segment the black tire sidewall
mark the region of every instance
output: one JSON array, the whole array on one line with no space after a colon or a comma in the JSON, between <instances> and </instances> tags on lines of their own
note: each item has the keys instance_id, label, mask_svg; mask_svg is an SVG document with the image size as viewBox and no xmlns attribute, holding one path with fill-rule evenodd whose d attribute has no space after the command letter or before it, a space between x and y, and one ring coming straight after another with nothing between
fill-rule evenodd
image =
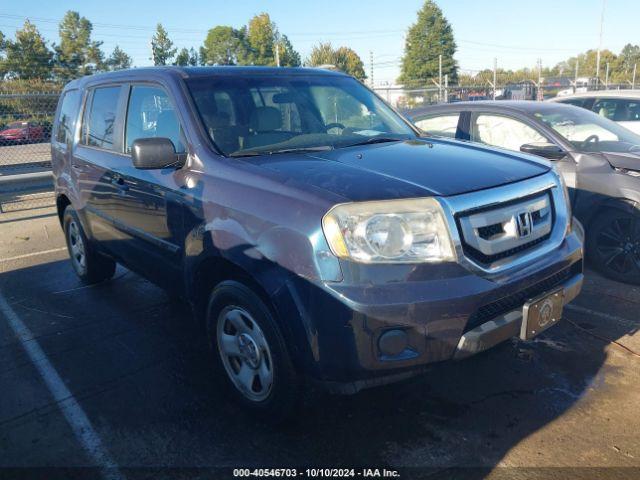
<instances>
[{"instance_id":1,"label":"black tire sidewall","mask_svg":"<svg viewBox=\"0 0 640 480\"><path fill-rule=\"evenodd\" d=\"M69 237L69 227L72 220L77 224L79 234L82 238L84 244L85 254L85 271L81 272L77 269L74 261L70 259L74 270L80 279L84 282L90 284L101 282L112 277L115 272L116 265L114 260L101 255L95 251L86 235L82 224L76 211L69 204L64 211L63 216L63 229L65 236L65 240L70 256L71 254L71 249Z\"/></svg>"},{"instance_id":2,"label":"black tire sidewall","mask_svg":"<svg viewBox=\"0 0 640 480\"><path fill-rule=\"evenodd\" d=\"M252 411L260 415L263 420L280 421L289 415L299 396L299 386L296 374L286 347L285 342L271 311L260 297L244 284L234 281L225 281L216 286L210 295L206 313L206 329L208 341L214 360L214 366L217 376L223 376L228 391L238 400ZM268 343L272 358L274 379L271 391L265 400L253 401L244 396L236 387L228 375L221 359L217 343L217 323L219 319L219 313L226 307L232 305L247 310L262 330Z\"/></svg>"},{"instance_id":3,"label":"black tire sidewall","mask_svg":"<svg viewBox=\"0 0 640 480\"><path fill-rule=\"evenodd\" d=\"M640 269L636 268L634 273L625 275L614 271L604 264L600 256L596 251L597 244L599 235L602 230L607 227L617 218L634 218L640 222L640 215L622 210L623 209L612 208L601 213L595 218L587 232L587 258L590 264L599 272L609 278L620 282L629 283L640 284Z\"/></svg>"}]
</instances>

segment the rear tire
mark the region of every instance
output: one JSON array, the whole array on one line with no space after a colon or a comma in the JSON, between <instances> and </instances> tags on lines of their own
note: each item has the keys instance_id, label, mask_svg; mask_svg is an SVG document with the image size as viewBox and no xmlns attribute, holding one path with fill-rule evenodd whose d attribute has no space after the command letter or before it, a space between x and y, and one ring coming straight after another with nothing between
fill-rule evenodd
<instances>
[{"instance_id":1,"label":"rear tire","mask_svg":"<svg viewBox=\"0 0 640 480\"><path fill-rule=\"evenodd\" d=\"M224 281L215 287L209 298L206 316L207 335L213 353L216 373L222 377L232 396L262 420L274 423L280 423L290 418L300 400L300 387L297 375L293 366L282 335L269 308L259 296L244 284L234 281Z\"/></svg>"},{"instance_id":2,"label":"rear tire","mask_svg":"<svg viewBox=\"0 0 640 480\"><path fill-rule=\"evenodd\" d=\"M614 280L626 283L640 284L640 214L619 209L610 209L601 213L595 218L587 232L587 256L595 268L604 275Z\"/></svg>"},{"instance_id":3,"label":"rear tire","mask_svg":"<svg viewBox=\"0 0 640 480\"><path fill-rule=\"evenodd\" d=\"M70 205L65 208L63 215L63 228L72 266L80 279L87 284L95 284L112 278L116 269L116 262L112 259L98 253L89 241L83 229L76 211Z\"/></svg>"}]
</instances>

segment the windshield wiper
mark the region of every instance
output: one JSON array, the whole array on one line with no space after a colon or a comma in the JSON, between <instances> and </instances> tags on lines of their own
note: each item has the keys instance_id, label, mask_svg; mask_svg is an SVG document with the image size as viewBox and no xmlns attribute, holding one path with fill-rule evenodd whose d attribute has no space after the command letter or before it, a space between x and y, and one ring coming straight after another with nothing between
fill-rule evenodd
<instances>
[{"instance_id":1,"label":"windshield wiper","mask_svg":"<svg viewBox=\"0 0 640 480\"><path fill-rule=\"evenodd\" d=\"M376 137L371 137L356 143L351 144L347 145L348 147L355 146L380 143L395 142L399 142L404 140L403 138L378 136Z\"/></svg>"},{"instance_id":2,"label":"windshield wiper","mask_svg":"<svg viewBox=\"0 0 640 480\"><path fill-rule=\"evenodd\" d=\"M229 155L231 157L236 157L255 156L270 155L292 153L324 151L331 150L334 148L329 145L322 145L324 146L300 147L290 148L274 150L268 151L270 150L259 151L261 150L250 150L234 152Z\"/></svg>"}]
</instances>

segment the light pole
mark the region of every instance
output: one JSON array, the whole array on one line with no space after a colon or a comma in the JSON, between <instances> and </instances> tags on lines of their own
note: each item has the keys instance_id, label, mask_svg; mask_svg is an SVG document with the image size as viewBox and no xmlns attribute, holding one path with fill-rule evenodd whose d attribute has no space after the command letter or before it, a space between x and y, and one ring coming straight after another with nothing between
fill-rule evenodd
<instances>
[{"instance_id":1,"label":"light pole","mask_svg":"<svg viewBox=\"0 0 640 480\"><path fill-rule=\"evenodd\" d=\"M600 64L602 47L603 33L603 29L605 10L606 4L606 0L602 0L602 8L600 22L600 27L599 44L597 52L596 63L596 77L599 83Z\"/></svg>"}]
</instances>

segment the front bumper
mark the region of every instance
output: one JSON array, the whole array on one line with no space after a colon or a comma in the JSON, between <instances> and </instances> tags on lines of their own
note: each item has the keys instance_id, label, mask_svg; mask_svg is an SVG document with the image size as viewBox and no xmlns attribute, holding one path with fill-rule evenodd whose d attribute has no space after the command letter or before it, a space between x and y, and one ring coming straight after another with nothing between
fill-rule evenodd
<instances>
[{"instance_id":1,"label":"front bumper","mask_svg":"<svg viewBox=\"0 0 640 480\"><path fill-rule=\"evenodd\" d=\"M476 327L468 331L461 336L455 351L453 358L457 360L463 359L486 350L512 337L516 336L520 333L523 316L523 309L519 308L503 314ZM565 306L578 296L581 290L584 279L584 275L580 273L571 277L569 280L561 284L563 296L563 302Z\"/></svg>"},{"instance_id":2,"label":"front bumper","mask_svg":"<svg viewBox=\"0 0 640 480\"><path fill-rule=\"evenodd\" d=\"M420 372L432 363L465 357L486 349L519 333L522 306L529 299L562 286L567 303L579 293L582 281L583 231L577 221L559 247L521 268L496 275L484 276L456 264L426 265L368 265L342 264L343 282L312 283L298 277L287 284L288 288L280 291L276 302L280 317L287 318L297 364L309 377L337 391L355 392L360 389L402 379ZM381 350L379 341L383 334L392 330L406 331L407 347L396 355L386 355ZM300 322L291 321L296 316Z\"/></svg>"}]
</instances>

